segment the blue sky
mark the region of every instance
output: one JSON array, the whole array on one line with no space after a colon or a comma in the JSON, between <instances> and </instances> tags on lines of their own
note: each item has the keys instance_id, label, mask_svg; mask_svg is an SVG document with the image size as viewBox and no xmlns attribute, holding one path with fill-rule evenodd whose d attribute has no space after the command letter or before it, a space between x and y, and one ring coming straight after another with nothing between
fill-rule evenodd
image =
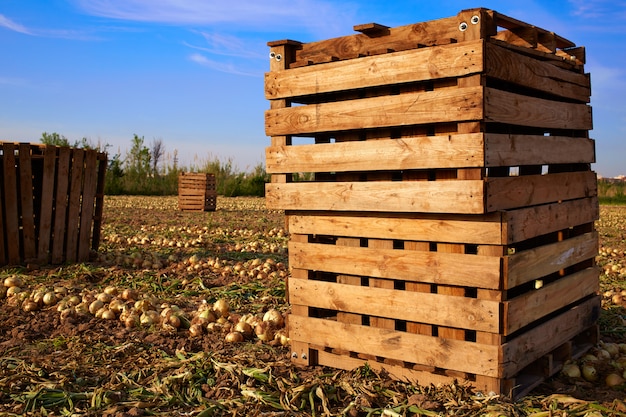
<instances>
[{"instance_id":1,"label":"blue sky","mask_svg":"<svg viewBox=\"0 0 626 417\"><path fill-rule=\"evenodd\" d=\"M264 148L270 143L264 132L264 111L270 107L263 93L263 76L269 67L267 42L286 38L307 42L352 34L353 25L374 22L393 27L456 15L463 8L486 7L552 31L587 49L586 71L591 73L594 122L592 137L596 139L597 161L593 168L604 177L626 173L626 0L485 1L437 1L403 0L393 1L289 0L0 0L0 140L38 142L43 132L56 132L73 141L86 137L93 143L111 144L108 152L126 154L134 134L144 137L146 146L161 138L169 157L177 149L180 163L187 166L217 157L222 160L231 159L240 170L247 170L264 161Z\"/></svg>"}]
</instances>

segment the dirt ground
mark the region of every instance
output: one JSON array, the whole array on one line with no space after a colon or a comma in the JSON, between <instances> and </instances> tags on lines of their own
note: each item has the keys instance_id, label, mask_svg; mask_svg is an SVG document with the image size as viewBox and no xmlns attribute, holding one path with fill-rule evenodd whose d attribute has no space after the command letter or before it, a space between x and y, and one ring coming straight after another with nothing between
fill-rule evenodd
<instances>
[{"instance_id":1,"label":"dirt ground","mask_svg":"<svg viewBox=\"0 0 626 417\"><path fill-rule=\"evenodd\" d=\"M365 375L319 368L298 369L289 363L289 347L281 345L279 338L266 343L251 337L243 343L225 343L224 332L208 332L193 338L186 328L127 327L121 320L105 320L88 313L60 312L57 305L24 312L23 299L6 296L0 299L0 415L94 415L117 416L152 415L223 415L242 412L275 415L366 415L368 410L381 410L396 403L400 415L415 415L415 409L440 414L452 409L450 387L438 392L432 389L419 389L385 380L384 375ZM103 230L102 250L89 265L37 266L2 269L1 276L20 275L31 294L38 288L64 287L69 295L92 299L106 287L133 288L140 294L152 293L156 303L178 306L190 323L201 306L222 297L231 297L230 327L244 314L260 315L272 307L286 313L288 308L277 285L287 267L282 213L268 213L257 200L223 203L215 213L183 213L173 209L171 199L164 203L156 199L139 200L109 200L108 214ZM471 415L478 410L494 410L503 415L529 415L556 406L556 410L572 410L572 403L559 402L557 395L596 402L602 415L626 415L624 385L612 389L601 383L559 375L540 385L526 400L513 404L503 399L476 399L470 391L455 391L458 415ZM626 310L608 295L626 287L620 268L626 267L626 208L604 208L598 226L601 237L601 252L597 263L603 270L604 315L601 319L602 341L626 344ZM252 273L235 273L239 264L245 270L257 259L270 259L279 264L267 278L267 289L257 285L259 276ZM220 259L222 271L208 266L195 267L189 259L194 255L202 259ZM599 375L609 373L611 366L607 360L598 365ZM134 239L147 239L150 243L138 244ZM138 269L138 256L145 262ZM371 388L371 397L362 394ZM282 410L272 401L281 401ZM300 398L305 391L311 398ZM146 259L151 266L144 269Z\"/></svg>"}]
</instances>

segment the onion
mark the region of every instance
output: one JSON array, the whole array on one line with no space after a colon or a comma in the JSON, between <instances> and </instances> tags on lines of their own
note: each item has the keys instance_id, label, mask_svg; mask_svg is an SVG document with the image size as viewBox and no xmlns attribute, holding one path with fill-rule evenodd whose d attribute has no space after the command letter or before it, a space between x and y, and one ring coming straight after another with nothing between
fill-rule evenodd
<instances>
[{"instance_id":1,"label":"onion","mask_svg":"<svg viewBox=\"0 0 626 417\"><path fill-rule=\"evenodd\" d=\"M167 322L170 325L175 328L179 328L181 325L181 320L179 316L173 314L168 317Z\"/></svg>"},{"instance_id":2,"label":"onion","mask_svg":"<svg viewBox=\"0 0 626 417\"><path fill-rule=\"evenodd\" d=\"M255 333L260 341L268 342L274 339L274 333L271 327L269 322L265 321L260 321L255 328Z\"/></svg>"},{"instance_id":3,"label":"onion","mask_svg":"<svg viewBox=\"0 0 626 417\"><path fill-rule=\"evenodd\" d=\"M620 350L618 345L614 343L605 343L603 347L604 347L604 350L608 352L610 356L611 357L615 357L619 355Z\"/></svg>"},{"instance_id":4,"label":"onion","mask_svg":"<svg viewBox=\"0 0 626 417\"><path fill-rule=\"evenodd\" d=\"M54 305L57 301L57 299L55 293L50 291L45 293L42 300L43 302L46 306L50 306Z\"/></svg>"},{"instance_id":5,"label":"onion","mask_svg":"<svg viewBox=\"0 0 626 417\"><path fill-rule=\"evenodd\" d=\"M27 312L35 311L39 309L39 304L31 300L26 300L22 305L23 310Z\"/></svg>"},{"instance_id":6,"label":"onion","mask_svg":"<svg viewBox=\"0 0 626 417\"><path fill-rule=\"evenodd\" d=\"M17 286L11 286L7 288L6 296L9 297L14 296L18 294L23 291L22 290L21 287Z\"/></svg>"},{"instance_id":7,"label":"onion","mask_svg":"<svg viewBox=\"0 0 626 417\"><path fill-rule=\"evenodd\" d=\"M126 328L130 328L137 327L140 323L140 318L137 314L133 313L131 313L125 318L124 323Z\"/></svg>"},{"instance_id":8,"label":"onion","mask_svg":"<svg viewBox=\"0 0 626 417\"><path fill-rule=\"evenodd\" d=\"M263 317L263 321L268 322L276 329L282 328L284 325L284 319L282 315L279 311L274 309L270 309L265 313Z\"/></svg>"},{"instance_id":9,"label":"onion","mask_svg":"<svg viewBox=\"0 0 626 417\"><path fill-rule=\"evenodd\" d=\"M189 332L192 337L197 337L203 334L203 329L202 325L198 324L192 324L189 328Z\"/></svg>"},{"instance_id":10,"label":"onion","mask_svg":"<svg viewBox=\"0 0 626 417\"><path fill-rule=\"evenodd\" d=\"M116 318L116 314L112 311L110 309L106 308L102 313L101 315L102 319L109 320L115 320Z\"/></svg>"},{"instance_id":11,"label":"onion","mask_svg":"<svg viewBox=\"0 0 626 417\"><path fill-rule=\"evenodd\" d=\"M219 315L223 317L227 317L229 313L230 309L227 300L223 299L218 299L213 305L213 310Z\"/></svg>"},{"instance_id":12,"label":"onion","mask_svg":"<svg viewBox=\"0 0 626 417\"><path fill-rule=\"evenodd\" d=\"M136 290L126 288L122 291L121 296L122 299L128 301L133 301L137 299L138 298L138 294Z\"/></svg>"},{"instance_id":13,"label":"onion","mask_svg":"<svg viewBox=\"0 0 626 417\"><path fill-rule=\"evenodd\" d=\"M244 341L244 337L241 332L234 331L228 333L225 338L225 341L229 343L239 343Z\"/></svg>"},{"instance_id":14,"label":"onion","mask_svg":"<svg viewBox=\"0 0 626 417\"><path fill-rule=\"evenodd\" d=\"M16 275L12 275L4 279L4 286L7 287L21 287L23 286L23 282L21 278Z\"/></svg>"},{"instance_id":15,"label":"onion","mask_svg":"<svg viewBox=\"0 0 626 417\"><path fill-rule=\"evenodd\" d=\"M562 373L571 378L580 378L581 376L581 371L578 365L574 363L568 363L563 366L563 368Z\"/></svg>"},{"instance_id":16,"label":"onion","mask_svg":"<svg viewBox=\"0 0 626 417\"><path fill-rule=\"evenodd\" d=\"M91 314L95 315L97 311L104 307L104 303L100 300L97 300L97 299L90 303L88 310Z\"/></svg>"},{"instance_id":17,"label":"onion","mask_svg":"<svg viewBox=\"0 0 626 417\"><path fill-rule=\"evenodd\" d=\"M621 385L625 383L626 381L622 376L616 373L611 373L605 378L605 382L608 387L613 387Z\"/></svg>"},{"instance_id":18,"label":"onion","mask_svg":"<svg viewBox=\"0 0 626 417\"><path fill-rule=\"evenodd\" d=\"M252 336L253 330L250 324L249 324L244 321L240 321L235 325L233 330L241 333L246 337L248 338Z\"/></svg>"},{"instance_id":19,"label":"onion","mask_svg":"<svg viewBox=\"0 0 626 417\"><path fill-rule=\"evenodd\" d=\"M598 378L597 371L595 367L591 365L587 364L586 364L582 366L582 374L584 378L588 381L593 382L597 380Z\"/></svg>"},{"instance_id":20,"label":"onion","mask_svg":"<svg viewBox=\"0 0 626 417\"><path fill-rule=\"evenodd\" d=\"M145 310L140 317L140 323L143 325L148 327L159 322L159 313L154 310Z\"/></svg>"}]
</instances>

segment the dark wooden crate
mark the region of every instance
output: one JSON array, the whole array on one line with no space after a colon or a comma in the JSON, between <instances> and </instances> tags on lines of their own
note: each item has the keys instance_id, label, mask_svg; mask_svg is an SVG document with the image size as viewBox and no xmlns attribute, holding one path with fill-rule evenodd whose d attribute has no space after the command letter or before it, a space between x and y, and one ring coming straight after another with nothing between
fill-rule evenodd
<instances>
[{"instance_id":1,"label":"dark wooden crate","mask_svg":"<svg viewBox=\"0 0 626 417\"><path fill-rule=\"evenodd\" d=\"M81 262L89 260L90 251L97 251L99 245L103 206L104 182L107 164L106 153L89 150L24 143L2 142L0 146L0 169L4 175L0 186L2 201L0 208L0 265L30 263L28 262L46 263Z\"/></svg>"},{"instance_id":2,"label":"dark wooden crate","mask_svg":"<svg viewBox=\"0 0 626 417\"><path fill-rule=\"evenodd\" d=\"M178 199L179 209L185 211L216 211L217 195L215 175L206 173L180 173L178 184Z\"/></svg>"}]
</instances>

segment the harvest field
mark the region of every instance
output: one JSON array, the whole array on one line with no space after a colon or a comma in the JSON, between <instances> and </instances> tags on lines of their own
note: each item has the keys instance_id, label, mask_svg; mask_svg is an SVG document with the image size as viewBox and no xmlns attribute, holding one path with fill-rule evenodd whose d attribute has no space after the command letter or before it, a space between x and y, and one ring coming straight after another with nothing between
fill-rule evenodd
<instances>
[{"instance_id":1,"label":"harvest field","mask_svg":"<svg viewBox=\"0 0 626 417\"><path fill-rule=\"evenodd\" d=\"M282 322L289 308L284 298L288 265L283 212L266 210L263 198L218 198L216 212L179 212L176 197L106 197L100 250L91 263L53 267L3 268L0 272L0 374L0 415L62 416L243 415L287 416L292 415L400 416L404 415L515 416L626 416L624 373L626 366L626 206L603 206L597 226L602 240L597 264L602 268L601 283L603 310L600 320L601 342L588 356L567 368L571 376L561 374L541 385L528 396L514 403L488 393L477 393L461 383L435 387L423 387L392 381L366 367L349 372L317 367L302 369L289 364L289 342ZM583 369L584 377L575 375L576 369Z\"/></svg>"}]
</instances>

